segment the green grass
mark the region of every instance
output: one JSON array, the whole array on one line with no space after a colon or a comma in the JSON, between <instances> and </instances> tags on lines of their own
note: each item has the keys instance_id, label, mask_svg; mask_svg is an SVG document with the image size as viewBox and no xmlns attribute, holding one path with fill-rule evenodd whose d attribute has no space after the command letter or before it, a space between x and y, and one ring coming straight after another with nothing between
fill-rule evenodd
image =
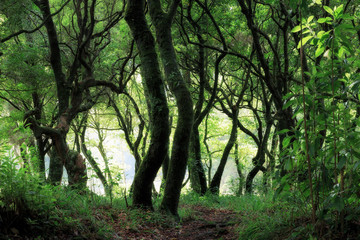
<instances>
[{"instance_id":1,"label":"green grass","mask_svg":"<svg viewBox=\"0 0 360 240\"><path fill-rule=\"evenodd\" d=\"M25 236L36 239L44 239L55 234L66 238L70 232L72 239L112 239L120 228L138 231L138 226L147 225L147 232L160 226L166 228L181 227L181 223L197 219L196 211L191 206L199 206L207 208L228 209L236 213L239 217L238 228L239 239L312 239L314 229L309 220L309 204L301 200L302 196L297 196L295 192L288 191L286 195L273 199L273 194L269 193L265 195L246 195L238 197L229 195L217 196L209 194L202 196L191 192L181 195L179 213L181 220L180 224L156 211L152 212L135 209L128 209L123 196L115 196L111 204L109 198L88 192L82 194L70 188L62 186L51 186L44 183L35 175L28 175L26 169L18 169L15 161L6 158L0 165L0 238L2 238L1 232L5 232L10 236L18 231ZM336 230L330 229L337 224L334 219L326 223L326 219L318 224L329 232L330 236L335 236ZM355 220L348 223L355 223L360 210L348 210L347 218L351 217ZM155 198L154 203L155 209L159 208L161 198ZM2 226L1 222L6 223L13 222L15 225ZM128 199L128 204L131 205L131 199ZM355 236L354 232L348 236Z\"/></svg>"},{"instance_id":2,"label":"green grass","mask_svg":"<svg viewBox=\"0 0 360 240\"><path fill-rule=\"evenodd\" d=\"M232 210L242 217L238 227L239 239L285 239L291 235L291 232L295 227L291 225L294 221L294 216L302 215L301 209L296 205L278 199L274 202L272 194L262 195L245 195L240 197L227 195L223 196L216 196L210 195L200 196L194 193L191 193L181 196L181 204L186 205L199 205L211 208L224 208ZM184 210L180 210L180 215L184 218L195 218L195 216L190 215L195 214L186 208Z\"/></svg>"}]
</instances>

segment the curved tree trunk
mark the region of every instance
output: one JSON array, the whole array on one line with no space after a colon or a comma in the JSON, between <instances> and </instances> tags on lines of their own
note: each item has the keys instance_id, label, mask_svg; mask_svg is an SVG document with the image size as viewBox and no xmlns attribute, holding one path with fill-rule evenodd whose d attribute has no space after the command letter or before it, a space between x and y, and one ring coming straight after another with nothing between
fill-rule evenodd
<instances>
[{"instance_id":1,"label":"curved tree trunk","mask_svg":"<svg viewBox=\"0 0 360 240\"><path fill-rule=\"evenodd\" d=\"M168 121L169 112L163 83L158 62L157 54L155 48L155 42L152 34L147 24L144 13L144 0L127 0L127 7L125 15L125 19L130 28L138 49L141 61L141 73L145 90L145 95L150 106L149 112L150 118L150 145L148 151L135 176L133 184L133 206L153 209L151 199L153 182L160 167L168 151L169 132Z\"/></svg>"},{"instance_id":2,"label":"curved tree trunk","mask_svg":"<svg viewBox=\"0 0 360 240\"><path fill-rule=\"evenodd\" d=\"M122 88L108 81L98 81L92 78L92 68L85 62L89 59L85 55L85 48L89 46L89 41L94 37L93 33L95 21L94 17L88 20L87 15L83 17L85 30L81 31L78 39L80 44L76 50L77 53L71 67L67 79L63 70L62 59L57 30L53 20L53 16L51 12L49 0L39 0L34 2L39 8L43 17L46 30L48 43L50 51L50 63L54 75L56 86L58 106L57 121L56 127L40 126L38 121L35 121L29 114L28 120L34 130L36 136L40 136L45 135L52 139L53 149L56 150L56 156L61 158L57 163L63 165L72 163L67 163L69 149L66 143L66 136L69 131L71 122L79 112L85 111L91 108L95 102L90 99L84 104L84 95L89 96L89 88L97 86L103 86L108 87L113 91L117 93L121 92ZM79 81L79 71L84 63L87 65L86 70L86 77ZM60 171L54 181L58 182L59 176L62 175L62 167L57 167L50 171L51 173L57 169ZM76 163L78 167L83 168L79 162L84 162L77 157ZM93 2L90 8L94 9L95 5L95 0ZM83 173L78 172L74 175L83 175Z\"/></svg>"},{"instance_id":3,"label":"curved tree trunk","mask_svg":"<svg viewBox=\"0 0 360 240\"><path fill-rule=\"evenodd\" d=\"M219 194L220 185L222 176L227 162L228 157L232 148L236 141L237 135L237 122L238 110L234 111L233 110L232 128L231 132L230 137L226 145L220 161L220 163L214 175L210 185L210 189L211 193L215 194Z\"/></svg>"},{"instance_id":4,"label":"curved tree trunk","mask_svg":"<svg viewBox=\"0 0 360 240\"><path fill-rule=\"evenodd\" d=\"M111 190L109 185L104 175L99 167L97 162L96 161L92 156L91 151L87 149L85 142L86 125L86 118L84 121L84 125L80 135L80 145L82 154L83 154L90 164L95 172L97 176L103 185L104 187L105 193L106 195L111 197Z\"/></svg>"},{"instance_id":5,"label":"curved tree trunk","mask_svg":"<svg viewBox=\"0 0 360 240\"><path fill-rule=\"evenodd\" d=\"M53 185L59 185L61 182L63 171L63 164L60 157L57 154L55 149L53 148L49 154L50 158L49 172L48 179L49 183Z\"/></svg>"},{"instance_id":6,"label":"curved tree trunk","mask_svg":"<svg viewBox=\"0 0 360 240\"><path fill-rule=\"evenodd\" d=\"M247 178L246 179L246 193L247 193L251 194L253 190L252 186L253 182L253 180L257 174L260 170L264 172L266 171L265 167L264 167L261 165L256 165L248 174Z\"/></svg>"},{"instance_id":7,"label":"curved tree trunk","mask_svg":"<svg viewBox=\"0 0 360 240\"><path fill-rule=\"evenodd\" d=\"M200 136L198 128L198 126L194 126L193 129L191 136L189 156L189 161L188 165L189 169L190 181L191 188L196 192L202 195L206 194L207 188L206 177L203 165L201 161L201 155Z\"/></svg>"},{"instance_id":8,"label":"curved tree trunk","mask_svg":"<svg viewBox=\"0 0 360 240\"><path fill-rule=\"evenodd\" d=\"M195 106L194 115L194 121L192 133L190 143L189 154L189 161L188 165L190 180L190 184L193 190L198 193L202 195L206 194L207 188L207 184L205 172L202 162L201 151L200 138L198 129L201 123L205 117L209 113L211 109L210 107L213 103L215 94L217 90L215 87L209 102L203 112L202 110L205 99L204 95L205 91L206 80L205 65L205 50L204 46L199 46L199 57L198 61L197 70L199 77L199 90L198 100ZM196 36L201 44L205 44L205 41L202 37L200 33ZM200 27L194 20L190 23L196 25L195 28ZM188 82L191 82L190 78Z\"/></svg>"},{"instance_id":9,"label":"curved tree trunk","mask_svg":"<svg viewBox=\"0 0 360 240\"><path fill-rule=\"evenodd\" d=\"M82 191L86 191L87 175L85 160L78 152L70 149L67 155L67 159L65 163L65 167L67 171L68 175L68 179L69 185L73 188Z\"/></svg>"},{"instance_id":10,"label":"curved tree trunk","mask_svg":"<svg viewBox=\"0 0 360 240\"><path fill-rule=\"evenodd\" d=\"M82 154L83 154L90 164L95 172L97 176L103 185L104 187L105 193L107 196L111 196L111 191L106 179L98 165L96 161L92 156L91 152L87 149L86 145L82 142L81 145Z\"/></svg>"},{"instance_id":11,"label":"curved tree trunk","mask_svg":"<svg viewBox=\"0 0 360 240\"><path fill-rule=\"evenodd\" d=\"M254 167L248 174L246 181L245 188L246 186L246 193L252 193L252 186L253 180L257 174L260 170L264 172L265 174L266 170L266 169L263 165L265 161L265 156L267 149L267 143L269 139L270 134L272 125L272 121L267 121L266 124L267 124L264 136L263 137L259 146L258 145L258 150L256 155L253 159Z\"/></svg>"},{"instance_id":12,"label":"curved tree trunk","mask_svg":"<svg viewBox=\"0 0 360 240\"><path fill-rule=\"evenodd\" d=\"M173 141L171 156L164 193L164 197L161 203L161 209L166 212L170 213L175 216L179 216L177 212L181 189L186 169L188 157L190 137L193 124L193 107L191 95L181 74L177 63L176 56L172 41L171 30L171 24L176 11L177 7L180 2L179 0L175 0L171 2L168 13L164 13L159 0L148 1L150 15L156 31L157 42L159 47L162 63L167 81L170 89L175 97L178 110L178 119Z\"/></svg>"},{"instance_id":13,"label":"curved tree trunk","mask_svg":"<svg viewBox=\"0 0 360 240\"><path fill-rule=\"evenodd\" d=\"M57 177L53 178L50 178L50 182L56 182L60 183L63 169L62 167L66 161L67 156L68 148L66 144L66 135L69 130L69 116L66 111L69 106L70 91L62 68L61 53L56 29L55 25L51 16L50 5L48 0L42 0L36 3L40 9L45 20L45 25L47 32L50 50L50 61L51 65L54 75L56 84L58 104L58 120L57 129L48 129L50 128L43 129L43 133L48 134L52 139L56 152L53 156L57 155L53 160L53 170L50 164L50 172L59 171L58 173L51 175ZM60 160L57 159L58 156Z\"/></svg>"},{"instance_id":14,"label":"curved tree trunk","mask_svg":"<svg viewBox=\"0 0 360 240\"><path fill-rule=\"evenodd\" d=\"M234 156L234 160L237 168L237 172L239 177L239 185L237 193L236 191L236 196L240 196L243 195L244 179L244 175L242 171L242 165L240 163L238 148L238 144L236 140L235 144L234 149L235 147Z\"/></svg>"}]
</instances>

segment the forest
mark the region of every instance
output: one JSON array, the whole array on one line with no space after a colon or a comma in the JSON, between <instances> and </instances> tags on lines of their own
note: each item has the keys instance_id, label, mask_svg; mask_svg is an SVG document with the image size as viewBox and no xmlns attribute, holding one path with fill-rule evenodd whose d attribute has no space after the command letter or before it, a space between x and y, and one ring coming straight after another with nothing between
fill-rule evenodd
<instances>
[{"instance_id":1,"label":"forest","mask_svg":"<svg viewBox=\"0 0 360 240\"><path fill-rule=\"evenodd\" d=\"M359 239L360 230L360 0L352 0L63 0L0 0L0 239L293 239Z\"/></svg>"}]
</instances>

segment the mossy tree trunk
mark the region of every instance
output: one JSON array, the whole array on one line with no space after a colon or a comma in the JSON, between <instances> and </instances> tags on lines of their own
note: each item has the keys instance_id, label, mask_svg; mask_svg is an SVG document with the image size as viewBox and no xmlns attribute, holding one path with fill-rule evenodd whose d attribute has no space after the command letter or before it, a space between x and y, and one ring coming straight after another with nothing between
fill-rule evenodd
<instances>
[{"instance_id":1,"label":"mossy tree trunk","mask_svg":"<svg viewBox=\"0 0 360 240\"><path fill-rule=\"evenodd\" d=\"M82 126L83 128L80 134L80 144L82 153L88 161L92 167L96 174L99 179L103 185L104 186L105 194L110 197L112 197L112 194L111 189L104 175L95 159L93 157L91 151L87 149L85 142L86 129L86 125L87 119L86 121L87 116L83 117L85 118L83 122L84 126Z\"/></svg>"},{"instance_id":2,"label":"mossy tree trunk","mask_svg":"<svg viewBox=\"0 0 360 240\"><path fill-rule=\"evenodd\" d=\"M190 184L193 190L198 193L202 195L206 194L207 189L207 185L205 171L202 163L201 150L200 140L199 127L205 117L209 112L215 98L216 91L217 81L216 81L212 95L207 105L203 111L203 107L205 98L205 85L208 84L207 82L205 70L205 49L201 44L198 51L199 54L197 70L199 78L199 89L198 100L195 106L194 115L194 121L190 144L189 155L190 153L188 166L190 178ZM204 44L205 42L200 33L197 36L199 43ZM191 21L195 28L200 27L195 21Z\"/></svg>"},{"instance_id":3,"label":"mossy tree trunk","mask_svg":"<svg viewBox=\"0 0 360 240\"><path fill-rule=\"evenodd\" d=\"M87 174L85 160L78 151L70 150L69 151L67 155L67 160L65 163L65 167L67 171L68 175L68 179L69 185L70 186L75 189L82 191L86 190L87 176Z\"/></svg>"},{"instance_id":4,"label":"mossy tree trunk","mask_svg":"<svg viewBox=\"0 0 360 240\"><path fill-rule=\"evenodd\" d=\"M190 178L190 183L192 190L202 195L206 194L207 188L206 177L203 165L201 159L202 159L201 155L200 136L198 128L198 126L194 126L192 131L190 144L189 155L189 161L188 165Z\"/></svg>"},{"instance_id":5,"label":"mossy tree trunk","mask_svg":"<svg viewBox=\"0 0 360 240\"><path fill-rule=\"evenodd\" d=\"M193 124L193 105L190 92L180 72L176 58L176 54L173 45L171 31L172 21L180 1L176 0L171 1L168 12L166 13L162 10L162 6L160 0L148 0L149 8L149 12L153 23L155 27L157 41L159 48L163 67L168 85L175 97L178 111L178 120L174 135L170 161L168 170L163 199L161 205L162 210L178 217L178 212L177 212L182 184L186 169L188 157L190 137Z\"/></svg>"},{"instance_id":6,"label":"mossy tree trunk","mask_svg":"<svg viewBox=\"0 0 360 240\"><path fill-rule=\"evenodd\" d=\"M212 193L218 195L219 193L221 180L230 152L236 141L237 135L237 119L239 110L237 108L233 110L232 111L232 128L229 139L226 145L221 158L220 163L214 175L209 188L211 192Z\"/></svg>"},{"instance_id":7,"label":"mossy tree trunk","mask_svg":"<svg viewBox=\"0 0 360 240\"><path fill-rule=\"evenodd\" d=\"M239 148L237 140L235 143L234 150L234 160L237 168L237 172L239 177L239 184L238 189L236 193L236 196L240 196L243 195L244 179L245 181L244 175L242 170L243 170L242 164L240 162L239 153L238 148Z\"/></svg>"},{"instance_id":8,"label":"mossy tree trunk","mask_svg":"<svg viewBox=\"0 0 360 240\"><path fill-rule=\"evenodd\" d=\"M153 209L151 198L153 182L160 167L168 151L169 131L169 114L163 81L161 75L156 51L154 38L147 24L144 12L145 0L128 0L125 16L125 19L130 28L140 55L141 65L141 71L146 97L150 107L149 112L150 123L149 127L150 131L150 144L147 153L138 170L135 176L133 184L133 205L137 207L148 208Z\"/></svg>"},{"instance_id":9,"label":"mossy tree trunk","mask_svg":"<svg viewBox=\"0 0 360 240\"><path fill-rule=\"evenodd\" d=\"M62 55L58 38L58 32L53 20L53 15L51 12L49 0L39 0L34 2L40 10L44 21L44 25L46 29L50 55L50 62L56 85L58 106L57 121L56 127L46 127L40 126L39 122L31 116L35 114L28 115L27 119L36 136L44 135L52 139L53 147L56 151L57 156L60 157L62 166L63 165L72 163L67 163L69 149L66 143L66 136L69 131L71 122L80 112L84 112L90 109L95 103L94 99L89 90L90 88L100 86L106 87L118 94L122 92L123 86L117 86L113 82L97 80L92 77L92 63L86 55L86 47L96 38L102 36L94 32L94 27L96 22L94 12L96 0L90 6L80 1L75 10L78 17L83 17L77 21L82 21L82 28L77 36L78 43L78 47L75 52L77 53L69 69L68 74L65 75L62 62ZM82 6L88 10L90 9L90 15L84 15L78 14ZM83 67L86 68L85 74L82 79L80 72ZM80 158L75 161L79 164ZM80 172L70 173L77 175ZM82 181L79 177L75 179ZM76 168L69 168L70 171Z\"/></svg>"},{"instance_id":10,"label":"mossy tree trunk","mask_svg":"<svg viewBox=\"0 0 360 240\"><path fill-rule=\"evenodd\" d=\"M140 152L140 145L144 137L145 121L136 102L130 94L124 91L124 95L129 99L132 104L134 108L139 121L138 127L137 136L135 136L132 128L132 124L131 120L127 120L122 113L118 107L113 97L109 96L110 103L114 110L118 120L119 126L125 135L125 139L127 143L130 150L134 156L135 160L135 173L136 173L142 161L142 158ZM131 114L131 111L128 112ZM144 140L143 143L144 145Z\"/></svg>"},{"instance_id":11,"label":"mossy tree trunk","mask_svg":"<svg viewBox=\"0 0 360 240\"><path fill-rule=\"evenodd\" d=\"M53 148L50 152L50 162L48 179L49 183L50 183L53 185L59 185L61 182L63 171L63 164L60 157L57 154L55 149Z\"/></svg>"}]
</instances>

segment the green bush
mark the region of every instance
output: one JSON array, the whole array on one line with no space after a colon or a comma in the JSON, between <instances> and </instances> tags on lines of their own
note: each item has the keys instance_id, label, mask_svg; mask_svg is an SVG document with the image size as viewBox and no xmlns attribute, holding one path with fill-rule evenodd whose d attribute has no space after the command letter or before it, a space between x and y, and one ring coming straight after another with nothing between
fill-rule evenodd
<instances>
[{"instance_id":1,"label":"green bush","mask_svg":"<svg viewBox=\"0 0 360 240\"><path fill-rule=\"evenodd\" d=\"M26 166L22 167L17 158L12 155L9 147L2 147L1 151L0 170L0 222L1 230L6 233L8 233L10 228L13 233L18 231L13 229L21 228L25 232L27 228L41 219L47 219L51 210L54 209L56 200L53 196L52 186L45 185L36 174L28 174L28 170Z\"/></svg>"}]
</instances>

